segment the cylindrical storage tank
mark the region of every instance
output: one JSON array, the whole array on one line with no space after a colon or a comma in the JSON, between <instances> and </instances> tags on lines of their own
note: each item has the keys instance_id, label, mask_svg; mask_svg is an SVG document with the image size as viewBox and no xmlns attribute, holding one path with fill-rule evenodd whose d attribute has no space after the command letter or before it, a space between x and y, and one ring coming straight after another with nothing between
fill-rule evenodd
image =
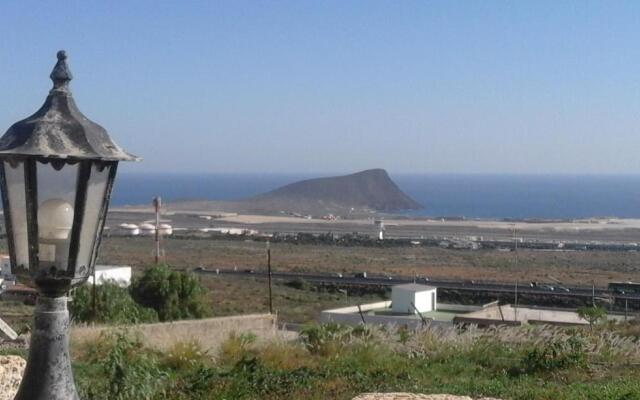
<instances>
[{"instance_id":1,"label":"cylindrical storage tank","mask_svg":"<svg viewBox=\"0 0 640 400\"><path fill-rule=\"evenodd\" d=\"M172 226L168 224L160 224L158 230L161 235L171 235L173 231L172 228Z\"/></svg>"},{"instance_id":2,"label":"cylindrical storage tank","mask_svg":"<svg viewBox=\"0 0 640 400\"><path fill-rule=\"evenodd\" d=\"M154 225L148 223L144 223L139 225L139 233L142 235L150 235L155 234L155 229Z\"/></svg>"},{"instance_id":3,"label":"cylindrical storage tank","mask_svg":"<svg viewBox=\"0 0 640 400\"><path fill-rule=\"evenodd\" d=\"M136 236L140 234L140 230L138 226L134 224L128 224L126 228L127 234L132 236Z\"/></svg>"},{"instance_id":4,"label":"cylindrical storage tank","mask_svg":"<svg viewBox=\"0 0 640 400\"><path fill-rule=\"evenodd\" d=\"M125 235L136 236L140 234L140 231L137 225L133 224L123 223L119 225L119 227L120 231L124 233Z\"/></svg>"}]
</instances>

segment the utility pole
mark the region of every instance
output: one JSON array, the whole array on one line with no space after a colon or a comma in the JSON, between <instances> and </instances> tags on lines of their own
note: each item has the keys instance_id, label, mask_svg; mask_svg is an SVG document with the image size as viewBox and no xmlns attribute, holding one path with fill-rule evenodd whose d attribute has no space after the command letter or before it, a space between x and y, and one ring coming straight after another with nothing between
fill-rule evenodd
<instances>
[{"instance_id":1,"label":"utility pole","mask_svg":"<svg viewBox=\"0 0 640 400\"><path fill-rule=\"evenodd\" d=\"M514 270L518 273L517 269L518 267L518 252L517 254L518 246L518 242L516 233L517 231L516 225L514 223L513 229L514 251ZM518 296L518 281L517 279L515 284L514 315L514 322L517 321Z\"/></svg>"},{"instance_id":2,"label":"utility pole","mask_svg":"<svg viewBox=\"0 0 640 400\"><path fill-rule=\"evenodd\" d=\"M518 242L516 234L517 230L517 229L514 223L513 231L514 249L514 261L515 265L514 266L517 273L518 261L518 252L517 254L518 246Z\"/></svg>"},{"instance_id":3,"label":"utility pole","mask_svg":"<svg viewBox=\"0 0 640 400\"><path fill-rule=\"evenodd\" d=\"M595 299L595 284L596 283L592 282L592 306L594 307L596 306Z\"/></svg>"},{"instance_id":4,"label":"utility pole","mask_svg":"<svg viewBox=\"0 0 640 400\"><path fill-rule=\"evenodd\" d=\"M267 253L267 257L268 279L269 301L269 314L273 314L272 292L272 277L271 262L271 258L270 241L266 242Z\"/></svg>"},{"instance_id":5,"label":"utility pole","mask_svg":"<svg viewBox=\"0 0 640 400\"><path fill-rule=\"evenodd\" d=\"M518 301L518 282L516 279L515 288L515 293L514 312L514 322L517 321L517 317Z\"/></svg>"},{"instance_id":6,"label":"utility pole","mask_svg":"<svg viewBox=\"0 0 640 400\"><path fill-rule=\"evenodd\" d=\"M153 198L153 203L155 210L155 263L157 266L160 262L160 218L161 198L158 196Z\"/></svg>"}]
</instances>

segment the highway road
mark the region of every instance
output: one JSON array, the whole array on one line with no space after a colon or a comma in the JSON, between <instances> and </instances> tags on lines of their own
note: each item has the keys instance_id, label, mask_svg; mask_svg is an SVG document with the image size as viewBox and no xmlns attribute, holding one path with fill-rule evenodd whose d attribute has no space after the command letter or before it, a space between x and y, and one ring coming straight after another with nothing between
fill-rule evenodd
<instances>
[{"instance_id":1,"label":"highway road","mask_svg":"<svg viewBox=\"0 0 640 400\"><path fill-rule=\"evenodd\" d=\"M416 283L434 286L441 289L451 289L467 291L502 293L515 293L515 283L500 282L448 280L432 280L425 278L378 276L359 277L351 276L340 276L336 274L309 274L289 272L272 272L272 279L289 280L301 279L309 282L330 284L390 286L409 283ZM568 297L586 297L590 298L594 295L599 298L609 298L612 294L607 288L597 287L595 289L591 287L565 286L543 283L533 287L530 283L518 284L518 294L548 295ZM250 276L267 277L267 272L259 270L227 269L209 269L196 268L193 272L205 274L242 276L246 277ZM631 294L623 295L615 294L616 299L640 300L640 294Z\"/></svg>"}]
</instances>

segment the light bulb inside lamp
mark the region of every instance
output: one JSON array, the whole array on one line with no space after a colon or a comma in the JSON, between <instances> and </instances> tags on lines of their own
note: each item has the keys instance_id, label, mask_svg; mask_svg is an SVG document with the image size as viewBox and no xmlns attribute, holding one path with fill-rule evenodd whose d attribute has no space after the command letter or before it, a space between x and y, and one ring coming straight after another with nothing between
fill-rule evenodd
<instances>
[{"instance_id":1,"label":"light bulb inside lamp","mask_svg":"<svg viewBox=\"0 0 640 400\"><path fill-rule=\"evenodd\" d=\"M74 211L72 206L64 200L60 199L48 199L39 206L38 215L39 249L38 256L40 262L45 262L46 268L53 267L58 270L66 270L67 266L69 246L68 245L70 233L73 222Z\"/></svg>"},{"instance_id":2,"label":"light bulb inside lamp","mask_svg":"<svg viewBox=\"0 0 640 400\"><path fill-rule=\"evenodd\" d=\"M38 210L38 219L39 237L42 239L68 239L73 223L74 211L72 206L64 200L60 199L48 199L41 204Z\"/></svg>"}]
</instances>

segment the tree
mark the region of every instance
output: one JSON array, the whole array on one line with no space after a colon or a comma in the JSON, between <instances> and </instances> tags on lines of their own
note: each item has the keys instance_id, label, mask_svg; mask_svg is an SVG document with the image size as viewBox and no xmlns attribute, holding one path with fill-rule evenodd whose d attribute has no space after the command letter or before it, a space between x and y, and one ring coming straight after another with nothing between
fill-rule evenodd
<instances>
[{"instance_id":1,"label":"tree","mask_svg":"<svg viewBox=\"0 0 640 400\"><path fill-rule=\"evenodd\" d=\"M158 320L157 314L154 309L144 307L136 303L128 292L127 288L121 287L115 283L111 282L105 282L96 287L96 311L94 316L91 285L82 285L75 290L72 296L73 301L70 302L70 312L73 319L80 322L88 322L90 321L102 323L123 324L150 322L154 322Z\"/></svg>"},{"instance_id":2,"label":"tree","mask_svg":"<svg viewBox=\"0 0 640 400\"><path fill-rule=\"evenodd\" d=\"M196 277L188 273L173 270L167 265L156 265L146 269L142 276L133 282L130 289L131 294L135 301L143 306L153 308L158 314L159 319L163 321L206 317L209 313L204 298L205 291Z\"/></svg>"},{"instance_id":3,"label":"tree","mask_svg":"<svg viewBox=\"0 0 640 400\"><path fill-rule=\"evenodd\" d=\"M591 332L593 330L593 326L599 322L607 316L607 312L603 307L595 306L585 306L578 308L577 312L580 317L588 322L590 327Z\"/></svg>"}]
</instances>

